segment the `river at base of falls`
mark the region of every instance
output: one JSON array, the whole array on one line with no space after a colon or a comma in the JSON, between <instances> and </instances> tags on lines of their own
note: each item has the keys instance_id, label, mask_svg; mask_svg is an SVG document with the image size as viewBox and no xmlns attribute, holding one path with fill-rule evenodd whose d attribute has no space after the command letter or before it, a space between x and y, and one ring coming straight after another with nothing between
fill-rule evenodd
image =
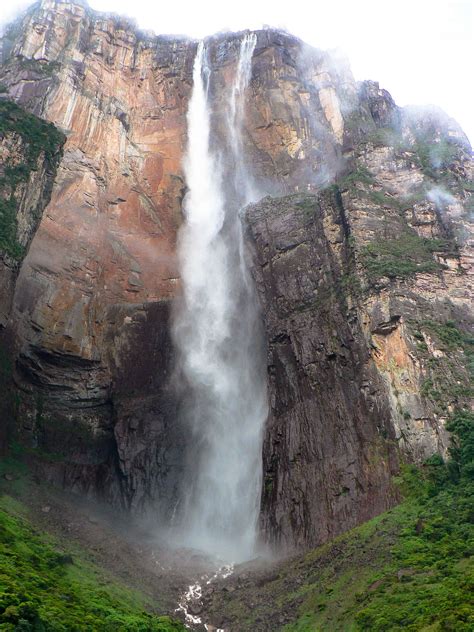
<instances>
[{"instance_id":1,"label":"river at base of falls","mask_svg":"<svg viewBox=\"0 0 474 632\"><path fill-rule=\"evenodd\" d=\"M181 597L175 612L184 615L184 623L187 628L194 629L199 626L209 632L225 632L225 628L218 628L204 621L205 615L202 599L203 595L203 587L208 587L218 581L231 576L234 571L234 564L224 564L216 569L203 574L191 584Z\"/></svg>"}]
</instances>

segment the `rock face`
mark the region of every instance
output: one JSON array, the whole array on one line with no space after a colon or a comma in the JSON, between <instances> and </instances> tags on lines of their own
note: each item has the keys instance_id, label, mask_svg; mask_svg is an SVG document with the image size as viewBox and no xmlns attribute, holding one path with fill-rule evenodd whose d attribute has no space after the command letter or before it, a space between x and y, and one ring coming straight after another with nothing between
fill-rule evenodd
<instances>
[{"instance_id":1,"label":"rock face","mask_svg":"<svg viewBox=\"0 0 474 632\"><path fill-rule=\"evenodd\" d=\"M401 110L375 82L355 83L345 61L308 47L286 33L259 30L246 106L244 149L254 177L254 188L266 197L247 211L247 237L267 334L271 412L265 434L262 525L266 540L291 547L311 545L378 513L396 501L390 480L401 459L420 459L448 446L443 424L452 407L468 404L469 332L472 302L472 229L472 161L467 140L455 123L439 112ZM16 216L28 252L14 273L2 270L2 341L12 358L12 376L18 392L14 412L16 437L41 455L43 473L52 480L133 511L154 510L167 523L175 505L186 436L176 418L177 397L169 323L173 298L180 292L175 247L185 189L181 166L186 140L186 118L196 41L145 35L127 21L94 13L80 2L42 1L6 32L1 45L0 80L5 97L58 127L67 137L58 171L40 162L24 189L22 208ZM216 147L225 152L226 89L236 70L241 34L215 36L207 41ZM22 154L17 138L4 136L1 157Z\"/></svg>"},{"instance_id":2,"label":"rock face","mask_svg":"<svg viewBox=\"0 0 474 632\"><path fill-rule=\"evenodd\" d=\"M186 44L162 40L142 42L127 25L92 14L79 3L42 2L6 35L3 47L2 81L8 88L9 97L62 128L68 137L49 206L18 276L9 329L17 341L15 378L22 392L19 410L22 435L48 452L59 454L55 467L47 467L47 474L81 491L98 492L112 501L128 507L140 502L153 486L143 468L154 471L147 452L154 438L166 431L160 404L146 400L151 392L162 403L161 386L166 382L170 351L167 326L169 303L177 283L174 256L175 233L180 221L180 206L183 184L179 171L185 128L185 98L189 90L188 72L194 51ZM140 420L124 427L134 408ZM153 410L153 432L143 425ZM133 400L140 393L140 412ZM137 340L148 342L136 349Z\"/></svg>"},{"instance_id":3,"label":"rock face","mask_svg":"<svg viewBox=\"0 0 474 632\"><path fill-rule=\"evenodd\" d=\"M256 279L267 329L271 410L264 450L265 481L262 499L262 526L269 539L286 545L315 544L389 506L395 498L390 479L401 461L420 461L436 452L445 454L450 440L443 426L453 409L472 405L473 268L472 163L469 148L456 125L439 112L400 111L387 93L368 81L360 87L360 103L348 117L343 140L348 170L320 193L266 199L248 210L249 236L253 244Z\"/></svg>"},{"instance_id":4,"label":"rock face","mask_svg":"<svg viewBox=\"0 0 474 632\"><path fill-rule=\"evenodd\" d=\"M265 482L262 503L262 528L281 544L315 544L385 509L394 499L389 477L397 469L397 452L393 447L395 436L383 381L373 361L354 305L347 290L350 269L354 265L347 217L338 192L331 191L320 196L298 194L277 199L267 199L249 212L250 229L255 242L258 261L257 282L263 305L268 339L268 361L271 398L271 413L264 451Z\"/></svg>"},{"instance_id":5,"label":"rock face","mask_svg":"<svg viewBox=\"0 0 474 632\"><path fill-rule=\"evenodd\" d=\"M396 498L390 478L398 470L400 459L417 461L437 452L445 453L448 441L443 425L449 410L469 402L469 339L467 334L473 326L463 272L440 269L430 274L415 274L405 281L386 278L366 280L368 260L364 260L369 218L358 213L361 190L342 190L336 186L318 195L299 194L277 199L268 198L248 211L249 231L254 242L256 263L255 272L267 330L271 411L264 449L265 480L262 501L262 530L281 545L316 544L390 506ZM385 241L385 218L375 211L371 219L378 238ZM459 302L454 300L457 281Z\"/></svg>"},{"instance_id":6,"label":"rock face","mask_svg":"<svg viewBox=\"0 0 474 632\"><path fill-rule=\"evenodd\" d=\"M0 339L2 343L0 347L0 390L2 394L0 405L0 415L2 422L0 429L0 452L3 451L7 436L8 422L14 413L14 398L11 386L11 365L9 354L12 349L12 341L4 338L3 330L7 326L11 310L16 281L21 264L41 219L43 211L50 199L52 186L61 155L61 151L65 138L53 126L24 111L13 102L0 100Z\"/></svg>"}]
</instances>

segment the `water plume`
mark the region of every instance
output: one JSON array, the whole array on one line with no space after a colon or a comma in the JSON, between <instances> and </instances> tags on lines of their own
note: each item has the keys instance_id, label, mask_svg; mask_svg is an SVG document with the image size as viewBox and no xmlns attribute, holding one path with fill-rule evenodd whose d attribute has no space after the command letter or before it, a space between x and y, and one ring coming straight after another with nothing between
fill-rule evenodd
<instances>
[{"instance_id":1,"label":"water plume","mask_svg":"<svg viewBox=\"0 0 474 632\"><path fill-rule=\"evenodd\" d=\"M182 524L181 543L235 562L247 559L254 553L261 484L262 432L267 413L265 366L260 327L254 291L245 263L239 211L253 196L253 186L245 167L242 137L245 95L251 76L251 61L255 43L255 35L248 35L242 39L235 77L227 98L227 146L221 148L219 157L211 151L211 116L208 96L211 73L204 44L199 44L193 71L193 90L187 114L188 143L184 169L188 190L184 203L185 221L179 236L179 256L184 296L175 314L173 332L184 390L183 414L191 435L191 446L182 498ZM222 164L232 164L233 181L230 186L224 186Z\"/></svg>"}]
</instances>

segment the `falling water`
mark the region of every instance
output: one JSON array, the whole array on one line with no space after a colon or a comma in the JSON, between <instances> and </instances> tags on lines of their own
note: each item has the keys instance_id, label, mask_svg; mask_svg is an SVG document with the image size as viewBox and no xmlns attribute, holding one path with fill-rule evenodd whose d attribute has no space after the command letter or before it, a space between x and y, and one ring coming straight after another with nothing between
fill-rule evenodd
<instances>
[{"instance_id":1,"label":"falling water","mask_svg":"<svg viewBox=\"0 0 474 632\"><path fill-rule=\"evenodd\" d=\"M239 210L249 200L251 185L244 166L241 132L244 112L244 95L250 79L252 54L255 46L254 35L242 39L235 78L228 96L227 136L228 148L218 156L210 150L211 120L208 96L211 74L204 44L199 45L193 69L193 91L187 115L188 143L184 169L188 190L184 204L186 220L179 235L179 254L183 287L183 298L174 318L174 339L178 350L182 380L185 385L184 415L192 437L183 504L183 542L187 545L215 554L228 561L248 559L254 551L261 482L261 460L262 430L267 413L265 373L255 296L243 258L243 246ZM231 183L224 188L222 168L225 163L234 176Z\"/></svg>"},{"instance_id":2,"label":"falling water","mask_svg":"<svg viewBox=\"0 0 474 632\"><path fill-rule=\"evenodd\" d=\"M237 72L230 94L227 123L229 134L230 146L235 165L234 176L235 191L241 195L239 202L243 206L254 200L257 196L252 181L245 164L242 138L242 129L245 111L245 90L249 83L252 69L251 62L256 43L256 34L249 34L243 38L241 44Z\"/></svg>"}]
</instances>

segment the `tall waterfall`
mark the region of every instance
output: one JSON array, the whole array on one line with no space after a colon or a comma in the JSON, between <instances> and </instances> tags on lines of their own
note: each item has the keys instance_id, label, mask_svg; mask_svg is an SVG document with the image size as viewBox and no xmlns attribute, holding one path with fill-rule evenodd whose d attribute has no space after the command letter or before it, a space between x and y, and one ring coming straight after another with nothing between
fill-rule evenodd
<instances>
[{"instance_id":1,"label":"tall waterfall","mask_svg":"<svg viewBox=\"0 0 474 632\"><path fill-rule=\"evenodd\" d=\"M267 413L265 366L254 291L245 265L239 209L250 200L252 186L244 165L241 131L244 114L244 97L250 78L255 36L249 35L242 40L235 78L227 96L226 145L217 155L210 150L211 122L209 99L210 70L204 43L199 44L193 68L193 90L187 115L188 143L184 169L188 190L184 203L185 222L180 232L178 249L183 287L183 298L175 314L173 332L178 353L184 393L184 415L191 437L183 506L183 543L232 561L248 559L254 553L260 496L262 432ZM233 181L224 186L223 178L224 164L228 173L233 173Z\"/></svg>"}]
</instances>

